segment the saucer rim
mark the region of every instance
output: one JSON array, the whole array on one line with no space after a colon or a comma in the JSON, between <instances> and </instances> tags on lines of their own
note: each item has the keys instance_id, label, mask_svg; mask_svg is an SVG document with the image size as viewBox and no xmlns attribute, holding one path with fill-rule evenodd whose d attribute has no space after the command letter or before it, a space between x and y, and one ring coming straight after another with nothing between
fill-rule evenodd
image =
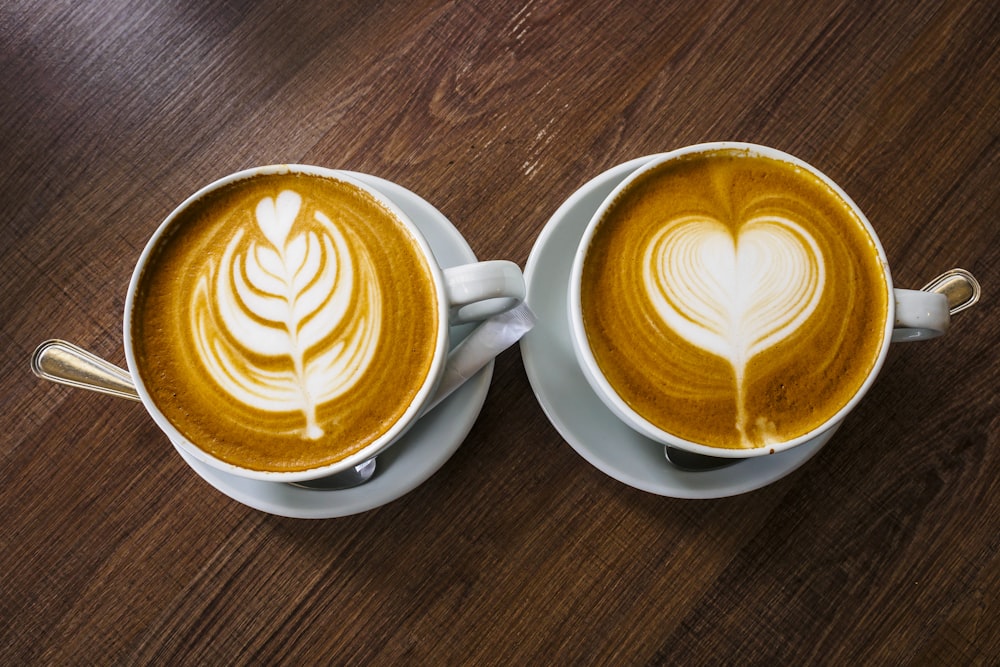
<instances>
[{"instance_id":1,"label":"saucer rim","mask_svg":"<svg viewBox=\"0 0 1000 667\"><path fill-rule=\"evenodd\" d=\"M591 197L603 189L602 201L630 174L658 156L654 153L616 165L595 176L574 191L557 209L543 227L530 252L524 271L528 303L539 316L539 323L520 342L521 357L529 383L546 417L561 436L580 456L603 473L631 487L661 496L689 499L707 499L728 497L753 491L773 483L795 471L815 455L838 430L836 426L809 442L788 451L767 456L749 458L734 466L698 472L683 471L671 466L661 452L660 477L642 477L600 454L587 440L587 429L576 428L565 419L558 401L560 391L574 390L592 398L594 419L610 419L611 429L623 435L622 442L639 441L663 451L663 445L644 437L617 419L591 389L579 367L570 367L569 372L579 374L579 380L558 387L550 386L551 369L544 368L546 361L559 355L547 355L544 342L545 322L554 324L559 340L550 344L564 346L575 357L569 337L568 306L563 299L555 314L537 305L532 297L542 283L547 287L562 282L561 293L568 290L572 261L577 247L549 249L558 230ZM546 271L545 258L561 251L572 256L565 275L541 277ZM598 202L580 224L580 239Z\"/></svg>"}]
</instances>

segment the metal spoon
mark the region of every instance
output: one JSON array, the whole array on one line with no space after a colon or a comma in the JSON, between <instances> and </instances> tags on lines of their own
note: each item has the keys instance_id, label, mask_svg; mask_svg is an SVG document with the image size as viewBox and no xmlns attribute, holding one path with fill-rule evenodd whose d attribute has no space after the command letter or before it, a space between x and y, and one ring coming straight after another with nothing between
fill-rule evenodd
<instances>
[{"instance_id":1,"label":"metal spoon","mask_svg":"<svg viewBox=\"0 0 1000 667\"><path fill-rule=\"evenodd\" d=\"M951 316L974 305L979 301L981 294L981 286L972 274L963 269L955 268L940 275L931 281L921 289L925 291L944 294L947 298ZM665 446L665 455L668 461L679 469L689 472L706 471L725 467L743 460L738 458L726 458L703 455Z\"/></svg>"},{"instance_id":2,"label":"metal spoon","mask_svg":"<svg viewBox=\"0 0 1000 667\"><path fill-rule=\"evenodd\" d=\"M58 383L116 396L136 401L140 400L129 372L69 342L53 339L44 342L37 347L31 358L31 367L36 376ZM321 490L334 490L350 488L367 482L375 472L377 461L373 458L350 469L319 479L290 483L301 488Z\"/></svg>"},{"instance_id":3,"label":"metal spoon","mask_svg":"<svg viewBox=\"0 0 1000 667\"><path fill-rule=\"evenodd\" d=\"M38 377L55 382L124 398L135 401L140 401L129 372L77 346L63 340L48 340L39 345L34 352L31 359L31 369Z\"/></svg>"},{"instance_id":4,"label":"metal spoon","mask_svg":"<svg viewBox=\"0 0 1000 667\"><path fill-rule=\"evenodd\" d=\"M974 305L979 301L981 294L981 286L974 276L969 272L959 267L945 272L928 283L920 290L944 294L948 302L950 314L954 315Z\"/></svg>"},{"instance_id":5,"label":"metal spoon","mask_svg":"<svg viewBox=\"0 0 1000 667\"><path fill-rule=\"evenodd\" d=\"M697 472L713 470L729 466L744 460L739 458L727 458L704 455L686 451L666 445L665 450L665 455L669 463L681 470L687 472Z\"/></svg>"},{"instance_id":6,"label":"metal spoon","mask_svg":"<svg viewBox=\"0 0 1000 667\"><path fill-rule=\"evenodd\" d=\"M352 468L320 478L288 483L289 485L305 489L318 491L341 490L365 484L374 475L376 468L376 459L374 457Z\"/></svg>"}]
</instances>

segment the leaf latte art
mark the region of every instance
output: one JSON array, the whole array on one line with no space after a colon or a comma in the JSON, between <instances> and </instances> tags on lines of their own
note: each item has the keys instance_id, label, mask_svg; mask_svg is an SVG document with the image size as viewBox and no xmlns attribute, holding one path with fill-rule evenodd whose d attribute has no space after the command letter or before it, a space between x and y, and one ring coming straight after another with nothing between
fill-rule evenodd
<instances>
[{"instance_id":1,"label":"leaf latte art","mask_svg":"<svg viewBox=\"0 0 1000 667\"><path fill-rule=\"evenodd\" d=\"M742 393L746 364L758 353L778 343L796 331L813 313L819 303L825 280L824 262L818 244L802 226L787 218L760 216L746 220L735 234L721 221L693 216L685 216L667 223L653 236L645 253L643 278L646 291L657 312L670 327L690 343L727 360L733 366L737 393L737 428L744 436L746 416Z\"/></svg>"},{"instance_id":2,"label":"leaf latte art","mask_svg":"<svg viewBox=\"0 0 1000 667\"><path fill-rule=\"evenodd\" d=\"M218 264L209 264L200 279L191 310L198 352L214 380L234 398L257 409L276 412L300 411L305 419L304 436L315 440L324 434L316 419L316 405L330 401L352 387L367 368L377 343L382 318L378 293L369 259L361 253L355 258L344 233L322 212L316 211L309 227L293 235L292 231L301 210L302 197L287 189L274 198L263 198L254 212L263 240L249 240L244 229L238 229L227 245ZM253 363L253 358L289 358L289 368L279 371Z\"/></svg>"},{"instance_id":3,"label":"leaf latte art","mask_svg":"<svg viewBox=\"0 0 1000 667\"><path fill-rule=\"evenodd\" d=\"M338 462L385 436L409 411L431 378L431 367L442 345L439 335L442 318L435 281L425 253L404 223L372 194L343 179L276 169L274 173L258 173L221 184L182 207L155 242L140 276L130 325L139 375L159 411L185 438L216 458L250 470L278 472L300 471Z\"/></svg>"},{"instance_id":4,"label":"leaf latte art","mask_svg":"<svg viewBox=\"0 0 1000 667\"><path fill-rule=\"evenodd\" d=\"M739 150L717 149L684 154L639 173L605 208L589 240L580 275L579 304L587 344L604 378L626 407L654 427L686 442L727 449L767 448L806 435L838 413L861 387L881 352L887 322L889 289L874 240L852 206L822 179L792 163Z\"/></svg>"}]
</instances>

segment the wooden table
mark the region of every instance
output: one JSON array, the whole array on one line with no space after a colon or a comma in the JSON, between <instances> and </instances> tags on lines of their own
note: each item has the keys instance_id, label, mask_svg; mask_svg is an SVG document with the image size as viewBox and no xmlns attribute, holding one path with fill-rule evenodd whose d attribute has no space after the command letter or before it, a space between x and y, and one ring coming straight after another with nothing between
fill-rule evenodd
<instances>
[{"instance_id":1,"label":"wooden table","mask_svg":"<svg viewBox=\"0 0 1000 667\"><path fill-rule=\"evenodd\" d=\"M0 430L0 664L763 664L997 664L1000 655L1000 468L996 286L1000 280L1000 4L990 0L799 3L749 1L411 2L102 1L7 3L0 10L0 185L5 221L0 228L2 389ZM634 489L593 467L562 439L538 404L516 347L499 357L483 410L462 446L430 479L394 502L360 514L328 520L285 519L244 506L209 485L178 456L139 405L36 380L27 363L37 342L66 337L122 366L121 316L127 283L141 247L161 219L190 192L227 173L258 164L301 161L389 178L431 202L463 233L478 256L526 262L537 237L560 204L591 177L633 158L707 140L735 139L773 145L817 165L854 197L880 233L898 286L917 287L953 265L972 270L984 285L984 302L955 318L950 335L929 343L895 346L875 387L827 446L801 468L759 491L715 500L679 500Z\"/></svg>"}]
</instances>

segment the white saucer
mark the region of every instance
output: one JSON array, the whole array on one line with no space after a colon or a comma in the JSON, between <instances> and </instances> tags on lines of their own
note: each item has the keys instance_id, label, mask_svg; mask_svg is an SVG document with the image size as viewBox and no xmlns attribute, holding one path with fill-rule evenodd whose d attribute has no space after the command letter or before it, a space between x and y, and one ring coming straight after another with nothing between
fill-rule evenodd
<instances>
[{"instance_id":1,"label":"white saucer","mask_svg":"<svg viewBox=\"0 0 1000 667\"><path fill-rule=\"evenodd\" d=\"M402 439L378 456L375 474L366 484L349 489L329 491L304 489L286 484L246 479L220 471L177 449L185 461L208 483L227 496L250 507L276 515L297 518L328 518L346 516L370 510L398 499L428 479L453 455L470 431L484 404L492 377L494 364L490 362L408 431ZM383 193L408 214L427 239L440 265L445 268L476 261L476 256L464 238L445 216L423 199L403 187L373 176L355 173L351 174ZM451 334L453 347L470 332L471 326L453 327Z\"/></svg>"},{"instance_id":2,"label":"white saucer","mask_svg":"<svg viewBox=\"0 0 1000 667\"><path fill-rule=\"evenodd\" d=\"M665 458L663 446L644 437L618 420L591 389L575 359L570 338L567 290L575 250L591 217L605 198L628 175L652 158L644 156L613 168L588 182L563 203L545 226L533 248L526 265L527 302L538 317L537 325L520 341L522 358L530 384L546 415L565 440L586 460L612 478L639 489L663 496L698 499L726 497L758 489L791 473L819 451L836 429L830 431L814 441L779 454L748 459L726 468L697 472L685 472L671 465Z\"/></svg>"}]
</instances>

